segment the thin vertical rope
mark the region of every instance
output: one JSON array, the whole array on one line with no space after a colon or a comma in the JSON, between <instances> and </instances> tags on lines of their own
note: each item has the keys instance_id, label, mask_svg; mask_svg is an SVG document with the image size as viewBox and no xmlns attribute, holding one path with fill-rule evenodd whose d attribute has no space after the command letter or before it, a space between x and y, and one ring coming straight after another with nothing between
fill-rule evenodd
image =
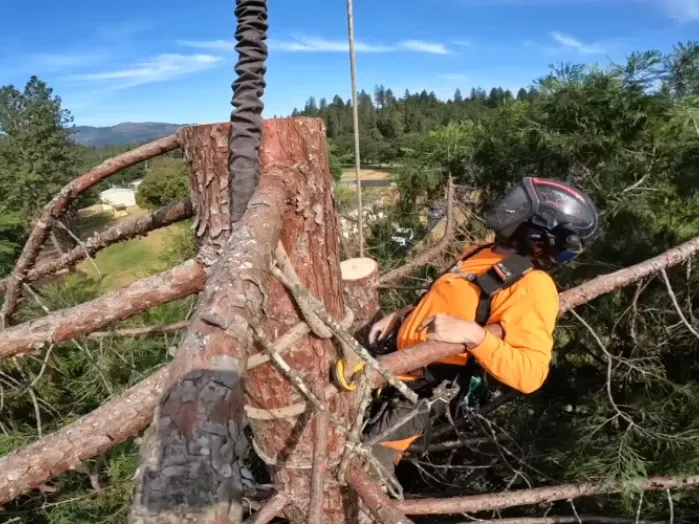
<instances>
[{"instance_id":1,"label":"thin vertical rope","mask_svg":"<svg viewBox=\"0 0 699 524\"><path fill-rule=\"evenodd\" d=\"M353 5L353 0L347 0L347 11L351 75L353 110L353 119L355 150L355 164L357 191L358 231L359 237L359 257L364 257L363 217L362 198L361 172L359 138L359 127L356 73L355 46Z\"/></svg>"}]
</instances>

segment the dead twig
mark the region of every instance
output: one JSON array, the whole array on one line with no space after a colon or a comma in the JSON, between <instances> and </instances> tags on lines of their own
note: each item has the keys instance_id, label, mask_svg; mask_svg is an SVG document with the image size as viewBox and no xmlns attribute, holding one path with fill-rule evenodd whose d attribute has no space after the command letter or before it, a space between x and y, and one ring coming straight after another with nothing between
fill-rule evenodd
<instances>
[{"instance_id":1,"label":"dead twig","mask_svg":"<svg viewBox=\"0 0 699 524\"><path fill-rule=\"evenodd\" d=\"M675 294L666 271L665 269L661 269L660 272L666 287L668 293L675 309L682 322L687 328L695 337L699 339L699 333L692 325L687 319L683 312L681 307Z\"/></svg>"},{"instance_id":2,"label":"dead twig","mask_svg":"<svg viewBox=\"0 0 699 524\"><path fill-rule=\"evenodd\" d=\"M379 278L380 285L390 284L399 280L404 277L408 276L418 268L429 263L434 259L438 257L449 247L449 243L453 235L454 225L454 186L453 181L450 176L448 183L447 190L447 208L445 234L436 246L423 252L410 262L402 266L387 272Z\"/></svg>"}]
</instances>

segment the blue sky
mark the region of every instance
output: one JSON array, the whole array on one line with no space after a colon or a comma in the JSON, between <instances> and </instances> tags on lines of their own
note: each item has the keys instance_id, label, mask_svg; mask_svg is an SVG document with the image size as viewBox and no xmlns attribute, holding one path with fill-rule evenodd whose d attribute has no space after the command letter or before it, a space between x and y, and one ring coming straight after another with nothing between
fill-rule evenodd
<instances>
[{"instance_id":1,"label":"blue sky","mask_svg":"<svg viewBox=\"0 0 699 524\"><path fill-rule=\"evenodd\" d=\"M234 72L234 0L121 0L111 3L91 0L35 1L9 2L3 7L3 31L0 35L0 85L11 83L21 88L32 73L47 81L63 99L78 125L112 125L125 121L159 121L177 123L201 123L228 120ZM606 64L622 60L630 51L652 49L669 50L675 43L699 38L699 0L355 0L355 14L359 87L371 91L380 83L402 94L404 90L433 90L440 97L449 98L458 86L466 93L475 85L488 89L497 85L515 90L547 72L549 64L566 62ZM350 96L345 0L269 0L270 30L265 116L287 116L294 107L302 106L309 97Z\"/></svg>"}]
</instances>

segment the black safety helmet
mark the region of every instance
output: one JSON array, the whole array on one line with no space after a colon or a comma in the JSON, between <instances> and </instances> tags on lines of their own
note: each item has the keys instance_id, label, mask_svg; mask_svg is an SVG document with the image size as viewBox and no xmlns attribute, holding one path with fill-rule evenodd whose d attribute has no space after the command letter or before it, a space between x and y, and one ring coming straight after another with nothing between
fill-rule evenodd
<instances>
[{"instance_id":1,"label":"black safety helmet","mask_svg":"<svg viewBox=\"0 0 699 524\"><path fill-rule=\"evenodd\" d=\"M568 262L580 254L584 248L584 244L592 239L598 228L598 216L596 208L592 200L580 191L562 182L548 179L526 177L486 211L484 217L488 228L493 230L500 241L530 250L536 246L558 263Z\"/></svg>"}]
</instances>

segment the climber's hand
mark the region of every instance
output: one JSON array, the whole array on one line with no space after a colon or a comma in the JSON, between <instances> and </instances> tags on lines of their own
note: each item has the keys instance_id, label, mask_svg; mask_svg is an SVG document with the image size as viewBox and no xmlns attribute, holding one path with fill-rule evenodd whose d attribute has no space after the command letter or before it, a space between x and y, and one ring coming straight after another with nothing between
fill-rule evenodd
<instances>
[{"instance_id":1,"label":"climber's hand","mask_svg":"<svg viewBox=\"0 0 699 524\"><path fill-rule=\"evenodd\" d=\"M427 339L432 341L465 345L469 349L476 347L481 344L486 335L485 329L473 321L464 320L447 314L438 314L426 319L419 328L420 331L427 329Z\"/></svg>"},{"instance_id":2,"label":"climber's hand","mask_svg":"<svg viewBox=\"0 0 699 524\"><path fill-rule=\"evenodd\" d=\"M379 341L384 339L389 335L393 333L397 330L399 321L398 311L396 311L387 315L377 322L372 326L368 336L369 344L372 345Z\"/></svg>"}]
</instances>

